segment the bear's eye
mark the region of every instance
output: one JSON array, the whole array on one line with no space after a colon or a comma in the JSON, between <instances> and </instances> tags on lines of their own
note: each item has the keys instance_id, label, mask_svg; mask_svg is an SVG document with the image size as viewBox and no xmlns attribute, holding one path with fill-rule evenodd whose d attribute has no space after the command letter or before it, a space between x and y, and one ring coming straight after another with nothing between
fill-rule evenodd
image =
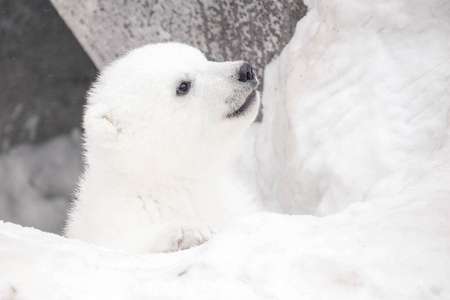
<instances>
[{"instance_id":1,"label":"bear's eye","mask_svg":"<svg viewBox=\"0 0 450 300\"><path fill-rule=\"evenodd\" d=\"M178 87L176 93L177 91L177 95L183 95L188 93L190 88L191 84L190 82L182 82Z\"/></svg>"}]
</instances>

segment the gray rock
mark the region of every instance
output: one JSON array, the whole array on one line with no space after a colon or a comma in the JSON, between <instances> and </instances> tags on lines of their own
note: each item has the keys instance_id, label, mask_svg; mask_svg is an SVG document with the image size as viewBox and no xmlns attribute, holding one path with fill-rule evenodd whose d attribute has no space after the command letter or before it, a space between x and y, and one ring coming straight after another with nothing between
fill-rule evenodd
<instances>
[{"instance_id":1,"label":"gray rock","mask_svg":"<svg viewBox=\"0 0 450 300\"><path fill-rule=\"evenodd\" d=\"M71 132L73 128L80 126L83 105L86 91L95 77L96 69L56 11L48 0L0 0L0 153L8 150L13 146L27 142L43 142L56 135Z\"/></svg>"},{"instance_id":2,"label":"gray rock","mask_svg":"<svg viewBox=\"0 0 450 300\"><path fill-rule=\"evenodd\" d=\"M50 0L96 65L100 69L115 58L121 56L131 49L151 42L176 41L187 43L204 51L209 59L218 61L243 59L250 61L258 71L259 76L263 75L263 68L285 45L292 37L296 24L306 13L306 8L302 1L292 0L268 1L231 0L221 1L206 0L188 1L175 0L111 1L89 0L74 1L68 0Z\"/></svg>"}]
</instances>

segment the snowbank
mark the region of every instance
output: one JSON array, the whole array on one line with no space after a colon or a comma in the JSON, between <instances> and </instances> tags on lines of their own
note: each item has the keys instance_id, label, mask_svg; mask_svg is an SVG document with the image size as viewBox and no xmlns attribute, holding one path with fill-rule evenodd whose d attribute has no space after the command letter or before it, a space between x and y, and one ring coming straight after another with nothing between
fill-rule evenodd
<instances>
[{"instance_id":1,"label":"snowbank","mask_svg":"<svg viewBox=\"0 0 450 300\"><path fill-rule=\"evenodd\" d=\"M98 248L73 240L8 223L0 224L0 299L294 299L450 299L450 239L449 204L448 167L437 167L429 175L412 178L409 185L392 195L350 206L345 212L322 218L310 216L290 216L271 213L260 213L233 221L219 234L202 246L185 251L167 254L138 255Z\"/></svg>"},{"instance_id":2,"label":"snowbank","mask_svg":"<svg viewBox=\"0 0 450 300\"><path fill-rule=\"evenodd\" d=\"M308 1L309 13L298 25L296 34L278 59L266 68L264 93L265 121L251 130L253 145L247 144L240 165L257 188L260 197L269 208L277 209L275 199L286 212L328 215L323 217L260 213L234 220L210 241L199 247L177 253L140 255L98 248L73 240L8 223L0 223L0 299L309 299L450 299L450 146L448 142L450 98L450 4L444 1L387 1L366 2L354 1Z\"/></svg>"},{"instance_id":3,"label":"snowbank","mask_svg":"<svg viewBox=\"0 0 450 300\"><path fill-rule=\"evenodd\" d=\"M265 118L256 142L257 172L258 187L266 203L277 199L287 213L326 215L340 211L352 203L367 200L373 197L372 193L379 190L376 185L397 173L418 167L440 153L449 153L450 68L450 4L444 1L375 1L364 3L360 1L308 1L309 13L299 22L295 36L284 50L279 60L266 67L264 94Z\"/></svg>"}]
</instances>

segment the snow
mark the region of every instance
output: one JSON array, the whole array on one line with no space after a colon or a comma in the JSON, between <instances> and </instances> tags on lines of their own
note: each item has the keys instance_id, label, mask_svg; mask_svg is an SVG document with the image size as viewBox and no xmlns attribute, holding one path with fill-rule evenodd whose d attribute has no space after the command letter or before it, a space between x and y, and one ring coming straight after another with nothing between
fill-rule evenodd
<instances>
[{"instance_id":1,"label":"snow","mask_svg":"<svg viewBox=\"0 0 450 300\"><path fill-rule=\"evenodd\" d=\"M378 1L374 3L338 2L307 3L312 10L299 22L295 38L286 47L278 60L267 67L264 91L265 119L256 142L256 154L260 177L258 184L265 202L277 199L286 212L303 214L328 215L344 209L351 203L365 200L370 197L367 190L389 176L426 162L433 156L448 150L447 138L449 133L448 115L450 104L449 70L450 66L450 5L443 1Z\"/></svg>"},{"instance_id":2,"label":"snow","mask_svg":"<svg viewBox=\"0 0 450 300\"><path fill-rule=\"evenodd\" d=\"M0 223L0 299L300 299L450 299L450 146L448 142L450 119L450 3L446 1L328 1L305 1L309 8L307 16L299 22L295 35L279 57L265 68L264 122L251 128L237 165L255 188L257 195L268 209L297 215L263 212L235 219L208 242L198 247L176 253L139 255L97 247L10 223Z\"/></svg>"},{"instance_id":3,"label":"snow","mask_svg":"<svg viewBox=\"0 0 450 300\"><path fill-rule=\"evenodd\" d=\"M0 272L4 294L15 292L17 299L296 299L303 298L314 299L450 299L450 272L449 211L447 179L449 169L439 167L431 174L416 177L409 186L392 195L353 205L344 212L324 218L309 216L292 216L269 213L260 213L234 220L223 231L201 246L185 251L167 254L140 255L99 248L73 240L8 223L0 224L0 243L1 247ZM435 201L428 201L430 193Z\"/></svg>"}]
</instances>

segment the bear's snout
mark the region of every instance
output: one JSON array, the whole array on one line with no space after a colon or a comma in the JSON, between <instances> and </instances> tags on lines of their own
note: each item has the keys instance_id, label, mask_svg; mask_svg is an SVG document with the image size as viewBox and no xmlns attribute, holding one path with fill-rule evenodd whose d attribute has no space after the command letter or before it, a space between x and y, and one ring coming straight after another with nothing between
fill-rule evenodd
<instances>
[{"instance_id":1,"label":"bear's snout","mask_svg":"<svg viewBox=\"0 0 450 300\"><path fill-rule=\"evenodd\" d=\"M239 81L244 82L255 80L255 75L252 68L251 64L247 62L243 62L245 63L240 67L239 72Z\"/></svg>"}]
</instances>

